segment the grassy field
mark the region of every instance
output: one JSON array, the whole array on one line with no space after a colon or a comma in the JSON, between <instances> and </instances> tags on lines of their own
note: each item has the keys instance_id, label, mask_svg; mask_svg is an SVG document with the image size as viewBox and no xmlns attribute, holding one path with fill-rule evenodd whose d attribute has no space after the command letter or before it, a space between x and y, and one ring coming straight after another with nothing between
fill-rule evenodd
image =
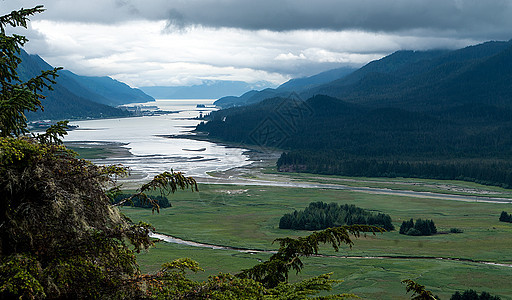
<instances>
[{"instance_id":1,"label":"grassy field","mask_svg":"<svg viewBox=\"0 0 512 300\"><path fill-rule=\"evenodd\" d=\"M214 244L256 249L276 249L272 242L277 237L304 235L308 232L278 229L279 218L285 213L305 208L312 201L347 203L391 215L396 228L405 220L411 218L424 218L433 219L439 231L446 231L454 227L464 230L462 234L441 234L429 237L412 237L400 235L395 231L355 240L354 248L342 248L337 255L361 256L393 255L460 258L512 264L512 224L499 222L498 218L502 210L512 212L512 205L463 202L387 195L379 195L337 190L246 186L199 185L200 192L178 192L170 198L174 207L161 210L160 214L151 214L150 210L123 207L123 212L135 221L144 220L154 225L159 232L190 240ZM468 289L485 290L506 299L512 299L512 268L453 261L425 260L318 258L309 258L305 270L297 279L335 271L334 278L346 280L336 287L337 291L352 292L368 299L407 299L401 280L410 278L424 284L444 299L456 290ZM155 271L161 263L180 257L189 257L200 262L207 272L195 276L200 279L219 272L233 272L254 265L268 254L249 254L232 251L204 249L160 243L156 247L138 257L145 271ZM330 248L322 248L321 252L325 254L335 254Z\"/></svg>"},{"instance_id":2,"label":"grassy field","mask_svg":"<svg viewBox=\"0 0 512 300\"><path fill-rule=\"evenodd\" d=\"M465 290L469 287L479 291L485 290L500 296L504 299L510 299L511 289L509 284L512 279L512 272L508 269L499 267L457 262L430 260L389 260L369 259L305 258L306 266L301 274L297 276L292 272L289 280L294 281L326 273L333 272L332 278L344 281L334 286L333 292L342 293L354 293L365 299L411 299L405 292L404 285L399 282L404 279L413 279L425 285L442 299L449 299L450 295L457 291ZM137 258L142 266L142 271L151 272L157 271L163 261L168 261L182 257L189 257L199 262L205 271L189 277L199 280L203 280L210 275L214 275L220 272L228 272L235 273L241 269L250 267L267 258L267 254L254 254L240 253L235 251L206 249L166 243L158 243L155 248L150 249L149 252L140 254Z\"/></svg>"}]
</instances>

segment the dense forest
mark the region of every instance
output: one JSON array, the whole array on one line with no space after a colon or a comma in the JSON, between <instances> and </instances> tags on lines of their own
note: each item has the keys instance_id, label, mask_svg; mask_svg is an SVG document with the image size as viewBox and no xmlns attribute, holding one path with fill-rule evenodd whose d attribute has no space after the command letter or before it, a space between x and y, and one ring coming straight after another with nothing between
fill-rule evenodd
<instances>
[{"instance_id":1,"label":"dense forest","mask_svg":"<svg viewBox=\"0 0 512 300\"><path fill-rule=\"evenodd\" d=\"M456 292L451 296L450 300L500 300L502 299L498 296L493 296L487 292L484 291L479 294L476 291L472 290L467 290L463 292Z\"/></svg>"},{"instance_id":2,"label":"dense forest","mask_svg":"<svg viewBox=\"0 0 512 300\"><path fill-rule=\"evenodd\" d=\"M207 132L209 137L255 146L263 151L267 148L280 148L286 150L277 163L279 171L287 171L354 176L419 177L424 178L459 179L507 187L512 186L512 163L508 159L512 154L512 111L507 108L481 104L467 105L436 113L413 112L398 108L383 108L375 109L325 96L316 96L304 102L279 98L268 99L256 105L217 111L209 115L210 121L197 126L197 131Z\"/></svg>"},{"instance_id":3,"label":"dense forest","mask_svg":"<svg viewBox=\"0 0 512 300\"><path fill-rule=\"evenodd\" d=\"M280 229L315 230L323 229L345 225L361 224L377 226L383 228L388 231L394 230L390 215L379 213L376 214L370 211L349 204L341 205L334 203L326 203L320 202L311 202L306 209L286 214L280 219L279 226Z\"/></svg>"},{"instance_id":4,"label":"dense forest","mask_svg":"<svg viewBox=\"0 0 512 300\"><path fill-rule=\"evenodd\" d=\"M278 171L302 172L332 175L371 177L407 177L470 181L487 185L494 185L508 188L512 188L512 162L502 159L476 159L472 158L462 159L426 159L401 157L397 158L393 157L373 158L350 156L341 151L324 151L298 150L283 153L277 162Z\"/></svg>"}]
</instances>

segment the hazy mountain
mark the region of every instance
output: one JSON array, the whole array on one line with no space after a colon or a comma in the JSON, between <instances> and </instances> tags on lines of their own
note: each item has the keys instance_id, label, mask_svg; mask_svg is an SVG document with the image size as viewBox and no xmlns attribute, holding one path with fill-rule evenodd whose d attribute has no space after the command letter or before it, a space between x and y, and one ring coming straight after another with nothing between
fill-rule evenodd
<instances>
[{"instance_id":1,"label":"hazy mountain","mask_svg":"<svg viewBox=\"0 0 512 300\"><path fill-rule=\"evenodd\" d=\"M355 68L345 67L340 68L332 69L312 76L294 79L289 80L278 87L277 90L284 91L292 91L299 92L313 87L317 85L323 84L329 82L342 78L355 71Z\"/></svg>"},{"instance_id":2,"label":"hazy mountain","mask_svg":"<svg viewBox=\"0 0 512 300\"><path fill-rule=\"evenodd\" d=\"M61 70L57 79L57 84L53 85L54 91L45 90L42 94L48 97L43 101L44 111L31 112L27 113L27 117L31 120L42 119L68 119L114 117L125 116L129 113L109 105L116 105L135 102L145 102L154 100L153 98L145 94L141 90L134 89L125 84L107 77L94 77L80 76L65 70ZM21 54L22 62L19 66L18 73L21 79L25 81L40 74L41 70L46 70L54 68L36 55L30 55L22 50Z\"/></svg>"},{"instance_id":3,"label":"hazy mountain","mask_svg":"<svg viewBox=\"0 0 512 300\"><path fill-rule=\"evenodd\" d=\"M373 61L358 70L342 69L331 70L311 77L290 80L276 89L268 89L258 92L251 91L239 97L224 97L214 103L224 108L253 104L272 97L289 97L291 91L296 92L293 97L301 99L307 99L316 95L326 95L351 102L377 106L392 106L401 107L406 104L409 109L420 110L440 109L487 99L487 103L499 103L505 105L509 96L508 82L512 69L506 68L509 64L507 51L511 51L512 42L503 42L493 41L457 50L405 51L398 51L379 60ZM481 72L488 72L484 76Z\"/></svg>"},{"instance_id":4,"label":"hazy mountain","mask_svg":"<svg viewBox=\"0 0 512 300\"><path fill-rule=\"evenodd\" d=\"M155 99L141 90L136 88L132 88L126 84L106 76L101 77L81 76L75 74L69 71L63 70L61 76L64 77L70 77L85 89L93 93L102 96L101 100L94 100L94 101L113 106L116 106L124 104L154 101Z\"/></svg>"},{"instance_id":5,"label":"hazy mountain","mask_svg":"<svg viewBox=\"0 0 512 300\"><path fill-rule=\"evenodd\" d=\"M510 65L512 42L489 42L452 51L402 51L396 52L380 60L372 62L344 78L310 89L302 93L302 97L308 97L319 94L332 96L350 102L382 107L383 106L406 107L412 110L440 110L468 103L482 103L511 106L510 98L512 91L510 84L510 79L512 72Z\"/></svg>"},{"instance_id":6,"label":"hazy mountain","mask_svg":"<svg viewBox=\"0 0 512 300\"><path fill-rule=\"evenodd\" d=\"M255 86L241 81L205 81L203 84L190 86L163 86L141 87L141 90L157 99L214 99L222 97L226 95L240 95L249 90L255 88ZM264 82L255 84L258 86L268 86L271 84Z\"/></svg>"},{"instance_id":7,"label":"hazy mountain","mask_svg":"<svg viewBox=\"0 0 512 300\"><path fill-rule=\"evenodd\" d=\"M281 85L275 89L268 88L260 91L251 90L238 97L229 96L221 98L214 102L215 105L225 108L236 106L241 106L253 104L269 98L278 97L299 97L297 94L303 91L314 87L343 77L353 72L356 69L345 67L326 71L312 76L294 79L292 79Z\"/></svg>"}]
</instances>

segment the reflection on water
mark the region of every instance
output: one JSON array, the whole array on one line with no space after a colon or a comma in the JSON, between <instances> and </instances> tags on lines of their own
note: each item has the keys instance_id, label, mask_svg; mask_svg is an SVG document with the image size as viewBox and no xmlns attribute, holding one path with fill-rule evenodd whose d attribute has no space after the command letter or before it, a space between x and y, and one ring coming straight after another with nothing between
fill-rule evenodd
<instances>
[{"instance_id":1,"label":"reflection on water","mask_svg":"<svg viewBox=\"0 0 512 300\"><path fill-rule=\"evenodd\" d=\"M185 139L166 138L165 135L174 135L187 132L193 129L201 121L194 119L201 114L205 114L215 109L210 107L195 107L199 104L211 105L213 100L159 100L142 105L157 106L164 111L178 111L175 113L157 116L80 121L72 122L80 127L70 132L65 138L65 142L89 141L94 142L110 142L123 143L132 155L105 159L97 159L92 161L99 164L119 163L129 167L136 172L141 172L150 176L172 169L184 172L187 176L204 176L207 171L218 171L249 164L248 157L242 153L247 149L235 148L230 148L210 142Z\"/></svg>"}]
</instances>

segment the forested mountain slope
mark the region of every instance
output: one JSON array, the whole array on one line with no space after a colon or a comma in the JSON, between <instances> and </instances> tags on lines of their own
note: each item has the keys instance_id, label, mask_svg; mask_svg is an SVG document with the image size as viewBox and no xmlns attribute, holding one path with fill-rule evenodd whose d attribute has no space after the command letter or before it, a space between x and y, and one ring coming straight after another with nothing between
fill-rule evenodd
<instances>
[{"instance_id":1,"label":"forested mountain slope","mask_svg":"<svg viewBox=\"0 0 512 300\"><path fill-rule=\"evenodd\" d=\"M512 42L489 42L483 44L453 51L430 51L424 52L400 51L368 65L341 79L319 87L307 101L301 101L296 98L272 98L253 105L212 112L208 122L199 125L196 130L208 133L210 137L262 147L277 147L289 152L277 162L281 170L360 176L405 176L465 179L506 186L512 186L512 95Z\"/></svg>"},{"instance_id":2,"label":"forested mountain slope","mask_svg":"<svg viewBox=\"0 0 512 300\"><path fill-rule=\"evenodd\" d=\"M65 70L61 70L53 91L43 91L47 97L44 101L44 111L40 111L27 113L27 117L32 120L43 119L68 119L114 117L126 116L128 113L112 106L128 103L137 102L144 102L154 100L153 98L145 94L140 90L131 88L125 84L107 77L92 77L80 76ZM20 54L23 62L19 67L19 75L22 80L26 80L40 74L41 70L54 69L37 55L30 55L22 50Z\"/></svg>"}]
</instances>

